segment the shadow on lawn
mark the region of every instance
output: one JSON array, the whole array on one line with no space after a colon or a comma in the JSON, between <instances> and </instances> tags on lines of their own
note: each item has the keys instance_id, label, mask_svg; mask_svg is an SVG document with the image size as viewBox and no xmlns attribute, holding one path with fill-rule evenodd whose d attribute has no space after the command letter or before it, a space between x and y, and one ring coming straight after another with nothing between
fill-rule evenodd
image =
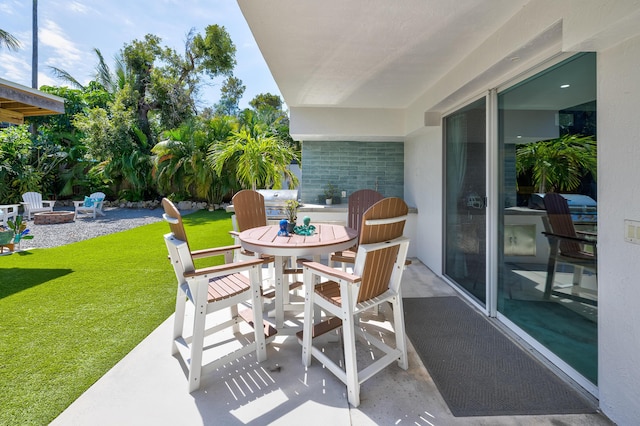
<instances>
[{"instance_id":1,"label":"shadow on lawn","mask_svg":"<svg viewBox=\"0 0 640 426\"><path fill-rule=\"evenodd\" d=\"M2 269L2 285L0 285L0 299L41 284L54 279L64 276L73 272L72 269L39 269L17 268Z\"/></svg>"}]
</instances>

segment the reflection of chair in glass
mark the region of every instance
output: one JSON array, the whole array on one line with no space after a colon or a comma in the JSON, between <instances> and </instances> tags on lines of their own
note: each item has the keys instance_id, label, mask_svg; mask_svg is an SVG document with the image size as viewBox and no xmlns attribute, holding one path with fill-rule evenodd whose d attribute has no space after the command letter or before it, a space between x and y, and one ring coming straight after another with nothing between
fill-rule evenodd
<instances>
[{"instance_id":1,"label":"reflection of chair in glass","mask_svg":"<svg viewBox=\"0 0 640 426\"><path fill-rule=\"evenodd\" d=\"M353 192L349 197L348 202L348 209L347 226L359 232L361 227L362 216L367 209L377 202L384 198L382 194L374 190L368 189L364 189ZM354 264L357 245L352 248L344 251L331 254L328 265L332 266L333 262L341 262L344 270L347 263Z\"/></svg>"},{"instance_id":2,"label":"reflection of chair in glass","mask_svg":"<svg viewBox=\"0 0 640 426\"><path fill-rule=\"evenodd\" d=\"M542 218L546 229L544 233L550 242L550 254L548 264L544 298L549 299L551 294L591 304L597 304L597 302L579 295L582 273L584 268L591 270L597 274L597 252L595 234L586 232L576 232L568 205L567 200L559 194L553 193L547 193L544 198L544 202L547 212L547 216ZM553 290L557 263L566 263L572 265L574 269L573 278L573 288L571 294ZM592 247L592 251L586 251L585 247Z\"/></svg>"},{"instance_id":3,"label":"reflection of chair in glass","mask_svg":"<svg viewBox=\"0 0 640 426\"><path fill-rule=\"evenodd\" d=\"M263 322L259 271L263 260L257 259L198 269L195 268L193 259L223 255L226 261L230 261L237 246L232 246L194 251L190 251L180 213L172 202L165 198L162 202L165 211L164 218L170 224L171 233L164 236L178 284L174 323L172 352L180 355L188 370L189 392L199 389L201 375L218 368L232 360L246 355L254 351L258 362L266 360L266 340L276 334L275 329ZM229 342L226 336L219 342L205 342L205 337L232 327L234 335L242 346L238 349L203 365L203 352L226 346ZM193 323L191 335L184 336L184 321L187 314L186 304L187 300L193 305ZM253 339L246 335L240 335L239 324L243 320L254 328ZM231 312L230 319L220 322L220 311L229 308ZM252 308L239 312L238 304L250 303ZM216 312L216 320L207 323L207 316Z\"/></svg>"},{"instance_id":4,"label":"reflection of chair in glass","mask_svg":"<svg viewBox=\"0 0 640 426\"><path fill-rule=\"evenodd\" d=\"M31 220L33 214L40 212L52 212L56 200L42 200L42 194L35 192L27 192L22 195L23 200L22 204L24 209L24 215L26 216L27 220Z\"/></svg>"},{"instance_id":5,"label":"reflection of chair in glass","mask_svg":"<svg viewBox=\"0 0 640 426\"><path fill-rule=\"evenodd\" d=\"M408 209L404 201L398 198L386 198L373 205L363 216L360 243L357 250L353 274L339 270L314 262L303 261L305 296L304 329L298 336L303 343L302 359L305 366L310 366L312 355L348 386L348 400L354 407L360 404L360 384L396 360L401 368L407 369L408 365L402 300L400 285L409 243L403 232ZM389 339L367 333L364 328L356 325L361 314L367 310L376 308L384 302L389 302L392 306L395 347L389 345ZM319 347L313 345L314 339L326 332L342 326L344 349L344 369L340 361L335 362ZM356 351L356 333L366 344L375 346L384 355L358 371ZM314 324L315 305L334 317ZM328 280L319 284L321 278Z\"/></svg>"}]
</instances>

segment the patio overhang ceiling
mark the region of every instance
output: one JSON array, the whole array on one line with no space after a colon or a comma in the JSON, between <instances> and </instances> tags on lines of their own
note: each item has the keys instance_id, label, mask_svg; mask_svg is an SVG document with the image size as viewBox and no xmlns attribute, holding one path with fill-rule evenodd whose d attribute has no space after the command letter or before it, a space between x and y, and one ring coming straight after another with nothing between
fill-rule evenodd
<instances>
[{"instance_id":1,"label":"patio overhang ceiling","mask_svg":"<svg viewBox=\"0 0 640 426\"><path fill-rule=\"evenodd\" d=\"M61 114L65 112L64 103L64 99L54 95L49 94L2 79L0 79L0 122L6 122L16 124L24 124L24 117L28 117L57 114Z\"/></svg>"},{"instance_id":2,"label":"patio overhang ceiling","mask_svg":"<svg viewBox=\"0 0 640 426\"><path fill-rule=\"evenodd\" d=\"M270 70L291 113L291 133L297 139L340 139L346 133L339 130L332 132L341 116L351 132L365 116L386 116L391 118L385 127L365 135L372 120L363 121L361 127L364 139L402 139L405 135L405 111L430 88L446 77L448 73L527 4L529 0L406 0L398 3L385 0L331 0L321 1L275 0L271 1L237 0Z\"/></svg>"}]
</instances>

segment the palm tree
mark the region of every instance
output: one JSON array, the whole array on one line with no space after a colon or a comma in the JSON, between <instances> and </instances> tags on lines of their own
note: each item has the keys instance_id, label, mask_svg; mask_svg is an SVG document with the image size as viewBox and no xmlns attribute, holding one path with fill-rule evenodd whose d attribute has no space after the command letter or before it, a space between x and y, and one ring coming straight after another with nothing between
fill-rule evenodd
<instances>
[{"instance_id":1,"label":"palm tree","mask_svg":"<svg viewBox=\"0 0 640 426\"><path fill-rule=\"evenodd\" d=\"M17 51L20 47L20 41L11 34L4 30L0 29L0 46L4 45L9 50Z\"/></svg>"},{"instance_id":2,"label":"palm tree","mask_svg":"<svg viewBox=\"0 0 640 426\"><path fill-rule=\"evenodd\" d=\"M238 181L246 188L256 189L260 187L277 189L282 187L282 178L284 177L290 181L293 186L297 185L297 177L290 171L288 167L292 160L297 159L294 151L290 147L282 145L276 137L265 134L253 136L250 129L244 128L235 133L226 141L217 142L210 148L208 159L219 177L225 167L230 170L235 170L235 175Z\"/></svg>"},{"instance_id":3,"label":"palm tree","mask_svg":"<svg viewBox=\"0 0 640 426\"><path fill-rule=\"evenodd\" d=\"M199 199L205 199L210 205L220 202L225 194L233 189L233 182L228 179L230 173L223 173L219 177L207 161L207 153L211 145L217 141L224 140L237 128L237 124L233 118L228 116L218 116L204 123L195 118L184 124L180 128L165 132L167 139L155 145L151 151L155 154L154 161L155 165L154 172L158 188L163 193L177 193L181 197L194 196Z\"/></svg>"},{"instance_id":4,"label":"palm tree","mask_svg":"<svg viewBox=\"0 0 640 426\"><path fill-rule=\"evenodd\" d=\"M534 185L541 194L550 190L571 191L579 187L582 178L590 172L595 178L597 169L597 142L590 136L585 137L577 135L564 135L559 138L525 144L516 149L516 171L518 176L530 174Z\"/></svg>"},{"instance_id":5,"label":"palm tree","mask_svg":"<svg viewBox=\"0 0 640 426\"><path fill-rule=\"evenodd\" d=\"M102 85L107 92L114 94L125 86L128 76L125 64L121 52L114 57L115 63L115 71L112 72L105 60L101 52L98 48L93 48L94 52L98 58L98 62L95 68L95 72L93 76L95 81ZM67 83L72 87L82 90L86 89L80 82L67 71L56 67L50 66L49 68L55 77Z\"/></svg>"}]
</instances>

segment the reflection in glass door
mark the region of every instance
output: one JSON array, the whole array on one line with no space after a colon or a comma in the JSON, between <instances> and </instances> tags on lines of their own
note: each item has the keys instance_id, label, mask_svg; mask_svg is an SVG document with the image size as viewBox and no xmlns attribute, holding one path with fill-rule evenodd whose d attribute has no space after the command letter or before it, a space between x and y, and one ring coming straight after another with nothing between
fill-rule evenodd
<instances>
[{"instance_id":1,"label":"reflection in glass door","mask_svg":"<svg viewBox=\"0 0 640 426\"><path fill-rule=\"evenodd\" d=\"M483 98L444 118L445 160L445 259L444 271L447 276L482 305L486 306L486 166L486 102Z\"/></svg>"},{"instance_id":2,"label":"reflection in glass door","mask_svg":"<svg viewBox=\"0 0 640 426\"><path fill-rule=\"evenodd\" d=\"M590 53L574 56L498 94L498 127L501 170L499 222L500 235L499 252L498 312L535 340L545 349L593 384L597 384L597 277L593 269L579 267L565 260L552 267L552 242L541 232L550 231L544 193L555 192L568 200L574 227L590 231L595 236L597 218L596 211L597 196L595 182L596 148L596 56Z\"/></svg>"}]
</instances>

